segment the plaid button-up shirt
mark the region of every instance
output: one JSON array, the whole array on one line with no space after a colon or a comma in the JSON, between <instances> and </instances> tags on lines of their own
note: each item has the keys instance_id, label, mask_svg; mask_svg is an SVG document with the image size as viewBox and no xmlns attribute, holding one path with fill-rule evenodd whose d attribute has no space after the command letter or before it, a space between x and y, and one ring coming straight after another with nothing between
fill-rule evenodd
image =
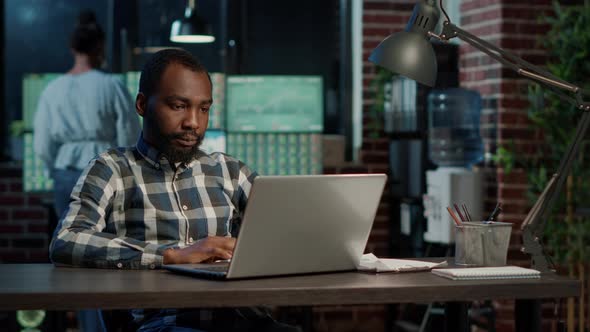
<instances>
[{"instance_id":1,"label":"plaid button-up shirt","mask_svg":"<svg viewBox=\"0 0 590 332\"><path fill-rule=\"evenodd\" d=\"M171 247L184 247L197 240L209 236L235 236L244 210L252 183L257 174L240 161L221 153L206 154L202 152L189 164L172 165L155 149L140 138L135 148L113 149L101 154L87 166L72 192L69 210L61 218L58 228L55 232L50 247L51 260L57 264L85 267L138 269L157 268L162 265L164 250Z\"/></svg>"}]
</instances>

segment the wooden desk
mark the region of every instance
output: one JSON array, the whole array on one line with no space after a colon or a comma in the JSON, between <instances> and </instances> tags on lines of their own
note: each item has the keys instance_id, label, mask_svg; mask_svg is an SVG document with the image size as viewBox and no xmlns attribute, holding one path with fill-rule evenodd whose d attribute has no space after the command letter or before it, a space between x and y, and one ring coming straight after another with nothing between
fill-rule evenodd
<instances>
[{"instance_id":1,"label":"wooden desk","mask_svg":"<svg viewBox=\"0 0 590 332\"><path fill-rule=\"evenodd\" d=\"M580 287L579 281L555 275L545 275L540 279L465 281L453 281L436 276L428 272L393 274L371 274L355 272L230 281L214 281L202 280L161 270L143 271L68 268L56 268L49 264L0 264L0 310L29 309L71 310L85 308L123 309L127 308L200 307L230 307L263 305L298 306L448 302L452 304L450 323L461 321L466 318L466 306L461 304L468 301L492 299L515 299L521 311L516 317L523 320L521 327L529 331L539 328L540 312L537 299L575 297L579 295Z\"/></svg>"}]
</instances>

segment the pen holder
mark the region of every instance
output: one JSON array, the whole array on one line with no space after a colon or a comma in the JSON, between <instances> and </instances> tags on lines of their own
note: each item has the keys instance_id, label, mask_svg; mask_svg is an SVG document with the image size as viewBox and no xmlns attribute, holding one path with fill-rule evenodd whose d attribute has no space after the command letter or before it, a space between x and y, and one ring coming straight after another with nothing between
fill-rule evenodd
<instances>
[{"instance_id":1,"label":"pen holder","mask_svg":"<svg viewBox=\"0 0 590 332\"><path fill-rule=\"evenodd\" d=\"M496 222L491 223L475 222L464 222L459 226L455 226L455 262L457 265L474 266L502 266L506 265L506 261L512 226L512 223Z\"/></svg>"}]
</instances>

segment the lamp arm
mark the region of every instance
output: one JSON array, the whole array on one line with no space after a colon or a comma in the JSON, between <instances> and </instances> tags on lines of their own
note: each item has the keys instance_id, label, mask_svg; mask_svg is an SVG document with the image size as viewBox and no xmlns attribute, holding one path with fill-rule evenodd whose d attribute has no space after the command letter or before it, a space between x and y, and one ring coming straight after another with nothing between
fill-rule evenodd
<instances>
[{"instance_id":1,"label":"lamp arm","mask_svg":"<svg viewBox=\"0 0 590 332\"><path fill-rule=\"evenodd\" d=\"M574 105L584 112L577 126L573 140L569 143L565 155L556 171L527 215L521 226L523 241L522 251L531 255L532 267L543 272L550 272L550 257L544 252L541 240L549 212L563 188L576 156L590 124L590 103L584 101L583 97L589 93L580 88L557 77L543 69L530 63L515 55L475 36L461 29L448 21L445 21L440 35L430 32L429 36L445 41L457 37L521 75L548 88L562 99ZM574 98L569 94L575 94ZM563 90L570 93L566 94Z\"/></svg>"},{"instance_id":2,"label":"lamp arm","mask_svg":"<svg viewBox=\"0 0 590 332\"><path fill-rule=\"evenodd\" d=\"M559 195L562 191L567 177L570 171L574 160L581 146L590 123L590 112L584 111L576 129L574 138L567 147L567 151L565 156L562 160L559 167L550 180L521 225L523 240L523 244L522 251L531 255L533 268L545 272L550 272L548 256L544 251L541 241L550 210Z\"/></svg>"},{"instance_id":3,"label":"lamp arm","mask_svg":"<svg viewBox=\"0 0 590 332\"><path fill-rule=\"evenodd\" d=\"M521 75L531 80L541 84L549 88L561 98L565 101L575 105L582 110L590 110L590 103L584 103L583 96L589 93L584 91L579 87L563 80L555 76L542 68L528 62L508 51L500 48L493 44L479 38L447 21L443 22L443 29L440 35L429 31L428 35L443 41L447 41L456 37L462 40L506 66ZM559 90L564 90L575 94L575 98L565 93Z\"/></svg>"}]
</instances>

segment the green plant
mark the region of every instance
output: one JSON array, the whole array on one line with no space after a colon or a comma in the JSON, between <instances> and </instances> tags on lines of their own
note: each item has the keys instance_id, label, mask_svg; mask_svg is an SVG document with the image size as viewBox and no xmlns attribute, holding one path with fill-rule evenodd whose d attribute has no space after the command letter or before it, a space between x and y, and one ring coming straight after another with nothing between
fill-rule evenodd
<instances>
[{"instance_id":1,"label":"green plant","mask_svg":"<svg viewBox=\"0 0 590 332\"><path fill-rule=\"evenodd\" d=\"M508 146L500 146L496 149L496 153L494 154L492 158L495 163L502 166L507 174L510 174L514 168L518 166L522 161L518 159L518 155L514 153L515 149L515 145L513 140L510 140Z\"/></svg>"},{"instance_id":2,"label":"green plant","mask_svg":"<svg viewBox=\"0 0 590 332\"><path fill-rule=\"evenodd\" d=\"M375 95L374 102L371 108L370 121L367 127L369 128L370 137L374 138L379 137L380 130L383 129L385 96L385 88L386 83L391 81L395 75L390 71L381 67L377 66L375 76L369 85L372 92L373 90Z\"/></svg>"},{"instance_id":3,"label":"green plant","mask_svg":"<svg viewBox=\"0 0 590 332\"><path fill-rule=\"evenodd\" d=\"M590 218L579 213L580 209L590 205L588 190L590 175L590 169L584 159L583 149L571 169L569 182L564 189L564 195L559 199L547 225L546 239L557 260L563 263L588 262L590 258L588 247L590 240ZM586 59L590 58L590 6L587 0L584 5L567 7L554 3L554 16L541 18L552 27L543 38L543 45L548 51L551 57L547 69L555 75L569 82L580 84L583 89L589 89L590 62ZM555 169L563 157L582 113L573 105L564 102L555 94L543 92L537 85L529 90L529 96L532 101L529 116L534 126L542 130L550 152L545 158L535 158L538 172L531 172L529 178L532 183L531 189L539 193L539 188L550 179L544 166L547 161Z\"/></svg>"}]
</instances>

